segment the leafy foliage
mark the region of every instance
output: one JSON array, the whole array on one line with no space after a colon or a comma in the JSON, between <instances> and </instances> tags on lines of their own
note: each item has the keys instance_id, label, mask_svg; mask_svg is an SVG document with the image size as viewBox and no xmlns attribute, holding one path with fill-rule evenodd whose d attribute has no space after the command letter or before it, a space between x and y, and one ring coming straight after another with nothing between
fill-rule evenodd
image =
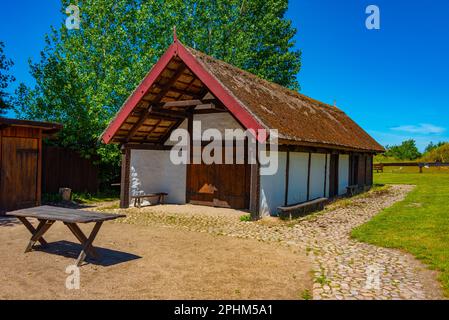
<instances>
[{"instance_id":1,"label":"leafy foliage","mask_svg":"<svg viewBox=\"0 0 449 320\"><path fill-rule=\"evenodd\" d=\"M15 81L15 78L11 75L7 73L13 65L13 61L10 59L8 59L4 53L4 49L5 45L1 40L0 43L0 115L2 115L6 110L10 108L10 99L9 95L6 91L6 89L10 83Z\"/></svg>"},{"instance_id":2,"label":"leafy foliage","mask_svg":"<svg viewBox=\"0 0 449 320\"><path fill-rule=\"evenodd\" d=\"M430 142L425 149L424 154L425 154L432 151L433 150L447 143L448 142L439 142L435 144L432 142Z\"/></svg>"},{"instance_id":3,"label":"leafy foliage","mask_svg":"<svg viewBox=\"0 0 449 320\"><path fill-rule=\"evenodd\" d=\"M293 89L300 88L295 76L300 68L300 52L293 50L293 37L296 31L284 16L288 7L288 0L223 0L219 1L197 0L146 1L140 0L84 0L74 1L62 0L62 9L72 3L80 7L81 21L80 30L68 30L63 23L59 29L52 29L51 35L46 36L46 45L39 62L30 64L31 72L36 81L35 88L30 88L21 84L16 93L15 110L19 117L60 122L64 124L58 144L76 149L86 156L99 155L102 163L119 164L118 146L103 145L98 142L100 135L124 101L170 44L172 40L172 27L176 24L178 37L183 43L240 67L262 77Z\"/></svg>"},{"instance_id":4,"label":"leafy foliage","mask_svg":"<svg viewBox=\"0 0 449 320\"><path fill-rule=\"evenodd\" d=\"M439 143L438 145L440 146L432 148L431 147L430 151L426 152L421 159L424 162L449 162L449 143Z\"/></svg>"},{"instance_id":5,"label":"leafy foliage","mask_svg":"<svg viewBox=\"0 0 449 320\"><path fill-rule=\"evenodd\" d=\"M387 151L385 152L385 156L388 157L392 157L399 160L414 160L418 159L421 155L416 146L416 144L415 140L411 139L409 140L403 141L401 145L395 146L386 146Z\"/></svg>"}]
</instances>

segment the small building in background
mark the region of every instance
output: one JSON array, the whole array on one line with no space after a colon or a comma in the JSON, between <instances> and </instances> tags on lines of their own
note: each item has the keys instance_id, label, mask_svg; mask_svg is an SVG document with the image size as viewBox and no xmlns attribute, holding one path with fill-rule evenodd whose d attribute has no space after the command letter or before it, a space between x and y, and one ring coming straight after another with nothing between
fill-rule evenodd
<instances>
[{"instance_id":1,"label":"small building in background","mask_svg":"<svg viewBox=\"0 0 449 320\"><path fill-rule=\"evenodd\" d=\"M56 133L63 128L61 124L4 118L0 118L0 213L13 210L40 205L41 199L42 157L42 139Z\"/></svg>"}]
</instances>

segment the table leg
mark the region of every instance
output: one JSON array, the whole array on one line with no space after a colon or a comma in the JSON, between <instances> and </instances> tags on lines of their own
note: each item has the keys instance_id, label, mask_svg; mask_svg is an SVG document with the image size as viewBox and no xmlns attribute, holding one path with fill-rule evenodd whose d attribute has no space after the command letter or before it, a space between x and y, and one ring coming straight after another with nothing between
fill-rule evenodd
<instances>
[{"instance_id":1,"label":"table leg","mask_svg":"<svg viewBox=\"0 0 449 320\"><path fill-rule=\"evenodd\" d=\"M27 247L26 246L25 253L26 253L31 251L34 245L45 233L49 228L53 225L54 221L46 220L40 220L40 222L38 226L32 236Z\"/></svg>"},{"instance_id":2,"label":"table leg","mask_svg":"<svg viewBox=\"0 0 449 320\"><path fill-rule=\"evenodd\" d=\"M78 240L81 244L85 243L87 240L87 238L79 227L74 223L64 223L69 229L72 233ZM99 258L99 254L97 252L94 247L90 246L92 247L88 248L88 252L87 253L94 258L97 259Z\"/></svg>"},{"instance_id":3,"label":"table leg","mask_svg":"<svg viewBox=\"0 0 449 320\"><path fill-rule=\"evenodd\" d=\"M24 217L17 217L22 223L29 231L32 235L36 232L36 230L30 222ZM48 244L42 236L37 240L41 243L41 245L45 246Z\"/></svg>"},{"instance_id":4,"label":"table leg","mask_svg":"<svg viewBox=\"0 0 449 320\"><path fill-rule=\"evenodd\" d=\"M83 248L78 258L77 257L76 266L80 266L85 259L87 255L87 251L88 252L92 249L92 244L102 225L102 222L97 222L92 230L90 236L86 239L87 240L82 242Z\"/></svg>"}]
</instances>

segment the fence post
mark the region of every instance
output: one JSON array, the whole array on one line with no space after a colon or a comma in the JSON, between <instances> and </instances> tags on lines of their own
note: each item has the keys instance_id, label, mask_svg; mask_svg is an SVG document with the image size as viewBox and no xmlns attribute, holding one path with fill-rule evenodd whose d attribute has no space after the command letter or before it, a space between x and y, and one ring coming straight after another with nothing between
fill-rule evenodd
<instances>
[{"instance_id":1,"label":"fence post","mask_svg":"<svg viewBox=\"0 0 449 320\"><path fill-rule=\"evenodd\" d=\"M423 164L421 163L417 164L419 165L419 173L423 173Z\"/></svg>"}]
</instances>

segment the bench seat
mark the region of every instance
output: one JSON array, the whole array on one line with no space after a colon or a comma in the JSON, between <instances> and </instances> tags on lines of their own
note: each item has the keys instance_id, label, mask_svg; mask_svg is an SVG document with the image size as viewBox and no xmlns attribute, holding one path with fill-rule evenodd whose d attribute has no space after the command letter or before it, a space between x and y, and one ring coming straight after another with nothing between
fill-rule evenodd
<instances>
[{"instance_id":1,"label":"bench seat","mask_svg":"<svg viewBox=\"0 0 449 320\"><path fill-rule=\"evenodd\" d=\"M290 219L306 215L306 214L311 213L317 211L324 210L324 205L328 202L328 198L323 197L312 200L289 206L282 206L277 208L280 219Z\"/></svg>"},{"instance_id":2,"label":"bench seat","mask_svg":"<svg viewBox=\"0 0 449 320\"><path fill-rule=\"evenodd\" d=\"M143 199L148 198L158 197L158 204L163 204L164 202L164 197L168 195L169 194L165 193L161 192L163 193L152 193L148 194L138 195L131 196L131 199L134 199L134 207L136 207L141 208L141 204Z\"/></svg>"}]
</instances>

